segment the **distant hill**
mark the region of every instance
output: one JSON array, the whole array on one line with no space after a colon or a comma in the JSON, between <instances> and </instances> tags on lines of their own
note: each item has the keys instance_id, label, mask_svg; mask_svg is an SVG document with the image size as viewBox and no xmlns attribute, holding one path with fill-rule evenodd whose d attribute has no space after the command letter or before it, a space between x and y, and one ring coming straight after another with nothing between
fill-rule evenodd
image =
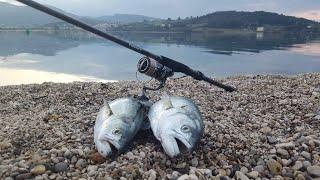
<instances>
[{"instance_id":1,"label":"distant hill","mask_svg":"<svg viewBox=\"0 0 320 180\"><path fill-rule=\"evenodd\" d=\"M0 2L0 27L35 27L58 24L64 24L59 20L39 11L26 6L16 6L8 3ZM124 24L125 23L142 22L145 20L147 21L156 20L156 18L138 15L118 14L111 16L104 16L96 18L78 16L73 14L67 13L62 10L57 8L51 7L51 8L75 18L80 19L92 25L101 24L111 22L115 22Z\"/></svg>"},{"instance_id":2,"label":"distant hill","mask_svg":"<svg viewBox=\"0 0 320 180\"><path fill-rule=\"evenodd\" d=\"M13 27L30 27L42 25L47 23L51 23L59 21L58 20L50 16L25 6L17 6L6 3L0 2L0 26Z\"/></svg>"},{"instance_id":3,"label":"distant hill","mask_svg":"<svg viewBox=\"0 0 320 180\"><path fill-rule=\"evenodd\" d=\"M291 16L287 16L280 14L262 11L250 12L226 11L221 12L217 12L183 21L184 22L180 22L186 24L203 24L203 26L213 28L243 28L250 27L267 26L265 25L274 26L304 26L320 24L314 21L302 18L299 18Z\"/></svg>"},{"instance_id":4,"label":"distant hill","mask_svg":"<svg viewBox=\"0 0 320 180\"><path fill-rule=\"evenodd\" d=\"M161 19L145 16L141 15L123 14L116 14L112 16L104 16L96 18L95 19L102 21L108 22L112 22L117 23L115 22L124 23L130 23L139 22L150 21L159 20Z\"/></svg>"},{"instance_id":5,"label":"distant hill","mask_svg":"<svg viewBox=\"0 0 320 180\"><path fill-rule=\"evenodd\" d=\"M242 29L253 30L255 31L257 27L263 26L267 29L279 30L288 29L295 29L299 30L305 28L309 26L319 26L319 23L311 20L289 16L287 16L275 13L261 11L253 12L226 11L225 11L220 12L216 12L202 16L198 17L190 17L183 19L179 18L175 20L170 19L154 22L134 23L117 27L118 30L128 31L132 30L139 31L202 31L220 29Z\"/></svg>"}]
</instances>

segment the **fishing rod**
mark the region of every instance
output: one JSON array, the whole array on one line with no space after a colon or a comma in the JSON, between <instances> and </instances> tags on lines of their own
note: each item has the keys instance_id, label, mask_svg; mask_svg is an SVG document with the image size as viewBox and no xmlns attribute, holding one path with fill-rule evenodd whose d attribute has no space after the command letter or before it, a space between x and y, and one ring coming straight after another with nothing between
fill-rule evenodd
<instances>
[{"instance_id":1,"label":"fishing rod","mask_svg":"<svg viewBox=\"0 0 320 180\"><path fill-rule=\"evenodd\" d=\"M38 10L48 14L71 24L81 28L94 34L104 38L134 51L143 55L147 56L139 60L138 67L138 71L156 79L161 82L160 86L154 89L145 87L144 89L157 90L163 87L167 79L172 76L175 72L179 72L192 77L193 78L200 81L204 81L221 88L229 92L232 92L236 90L234 87L227 85L221 83L204 75L202 72L192 69L186 65L164 56L154 54L150 52L135 45L125 41L107 33L97 29L85 23L45 6L32 0L15 0L17 1Z\"/></svg>"}]
</instances>

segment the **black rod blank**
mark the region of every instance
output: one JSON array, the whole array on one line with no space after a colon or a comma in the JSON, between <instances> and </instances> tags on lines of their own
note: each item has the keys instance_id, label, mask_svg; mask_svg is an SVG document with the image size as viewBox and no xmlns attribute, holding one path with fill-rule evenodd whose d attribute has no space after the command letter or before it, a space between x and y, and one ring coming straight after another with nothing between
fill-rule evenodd
<instances>
[{"instance_id":1,"label":"black rod blank","mask_svg":"<svg viewBox=\"0 0 320 180\"><path fill-rule=\"evenodd\" d=\"M87 24L66 15L56 11L43 5L32 0L17 0L17 1L29 6L33 8L48 14L64 21L90 32L106 39L114 42L122 46L141 54L154 59L165 66L169 67L174 71L183 73L192 77L197 80L202 80L231 92L237 90L231 86L225 85L206 76L202 73L200 71L196 71L185 65L172 59L154 54L135 45L127 42L109 34L99 30Z\"/></svg>"}]
</instances>

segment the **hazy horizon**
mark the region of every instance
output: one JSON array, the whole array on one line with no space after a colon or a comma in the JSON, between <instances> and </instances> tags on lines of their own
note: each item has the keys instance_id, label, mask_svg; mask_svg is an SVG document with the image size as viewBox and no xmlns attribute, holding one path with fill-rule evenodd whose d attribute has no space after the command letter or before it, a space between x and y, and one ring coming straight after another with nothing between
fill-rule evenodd
<instances>
[{"instance_id":1,"label":"hazy horizon","mask_svg":"<svg viewBox=\"0 0 320 180\"><path fill-rule=\"evenodd\" d=\"M199 16L218 11L227 11L231 10L242 11L265 11L272 12L314 20L320 21L320 3L315 0L306 0L302 2L301 0L293 0L289 3L284 0L272 0L268 1L258 0L239 0L235 2L231 0L227 0L222 2L214 0L189 1L181 0L172 1L166 0L154 0L151 2L147 0L138 0L134 1L122 0L94 0L90 1L72 0L67 1L61 0L37 0L37 2L50 5L76 15L96 17L108 15L121 14L134 14L166 19L167 18L174 18L181 17L183 18L193 16ZM16 5L20 5L14 0L0 0L0 2L5 2Z\"/></svg>"}]
</instances>

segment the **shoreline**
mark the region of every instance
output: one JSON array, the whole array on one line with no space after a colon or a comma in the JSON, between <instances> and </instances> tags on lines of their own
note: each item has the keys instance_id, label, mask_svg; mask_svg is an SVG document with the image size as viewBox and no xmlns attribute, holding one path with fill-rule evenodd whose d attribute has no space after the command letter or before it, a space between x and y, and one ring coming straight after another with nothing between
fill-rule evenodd
<instances>
[{"instance_id":1,"label":"shoreline","mask_svg":"<svg viewBox=\"0 0 320 180\"><path fill-rule=\"evenodd\" d=\"M159 99L164 91L172 95L177 95L189 98L197 104L203 116L205 127L204 135L195 151L191 154L172 159L165 155L160 143L155 139L150 131L140 132L129 146L126 152L117 156L104 159L98 156L93 143L93 128L95 119L104 97L109 101L117 98L140 93L140 85L135 81L123 81L108 83L82 82L66 83L51 83L5 86L0 87L0 163L0 179L8 177L19 179L25 178L62 179L89 179L121 179L159 179L163 178L172 179L182 178L207 179L226 179L287 178L312 179L320 176L320 73L307 73L292 76L276 75L263 75L235 76L218 79L225 83L237 87L238 91L233 93L229 93L203 82L196 81L189 78L168 81L166 88L156 93L151 91L149 95L153 102Z\"/></svg>"},{"instance_id":2,"label":"shoreline","mask_svg":"<svg viewBox=\"0 0 320 180\"><path fill-rule=\"evenodd\" d=\"M73 78L75 80L69 80L59 81L61 80L50 81L42 80L38 82L31 82L33 81L26 82L20 81L14 84L3 84L2 86L0 81L0 87L21 86L28 86L35 85L50 84L54 85L55 84L67 84L90 83L94 84L96 83L100 84L117 83L121 85L125 83L134 83L138 86L142 84L139 81L135 80L113 80L103 79L85 75L70 75L75 77L78 76L80 80ZM288 74L280 74L282 73L276 74L272 73L268 74L269 73L263 74L249 74L237 75L223 76L219 76L211 77L211 78L219 81L222 80L222 81L228 79L248 78L257 77L276 77L293 78L306 75L315 75L320 74L320 73L316 72L304 72L306 73ZM51 72L47 72L47 73L56 74L69 75L69 74ZM186 77L192 81L196 81L190 77ZM174 79L170 78L167 80L173 81Z\"/></svg>"}]
</instances>

